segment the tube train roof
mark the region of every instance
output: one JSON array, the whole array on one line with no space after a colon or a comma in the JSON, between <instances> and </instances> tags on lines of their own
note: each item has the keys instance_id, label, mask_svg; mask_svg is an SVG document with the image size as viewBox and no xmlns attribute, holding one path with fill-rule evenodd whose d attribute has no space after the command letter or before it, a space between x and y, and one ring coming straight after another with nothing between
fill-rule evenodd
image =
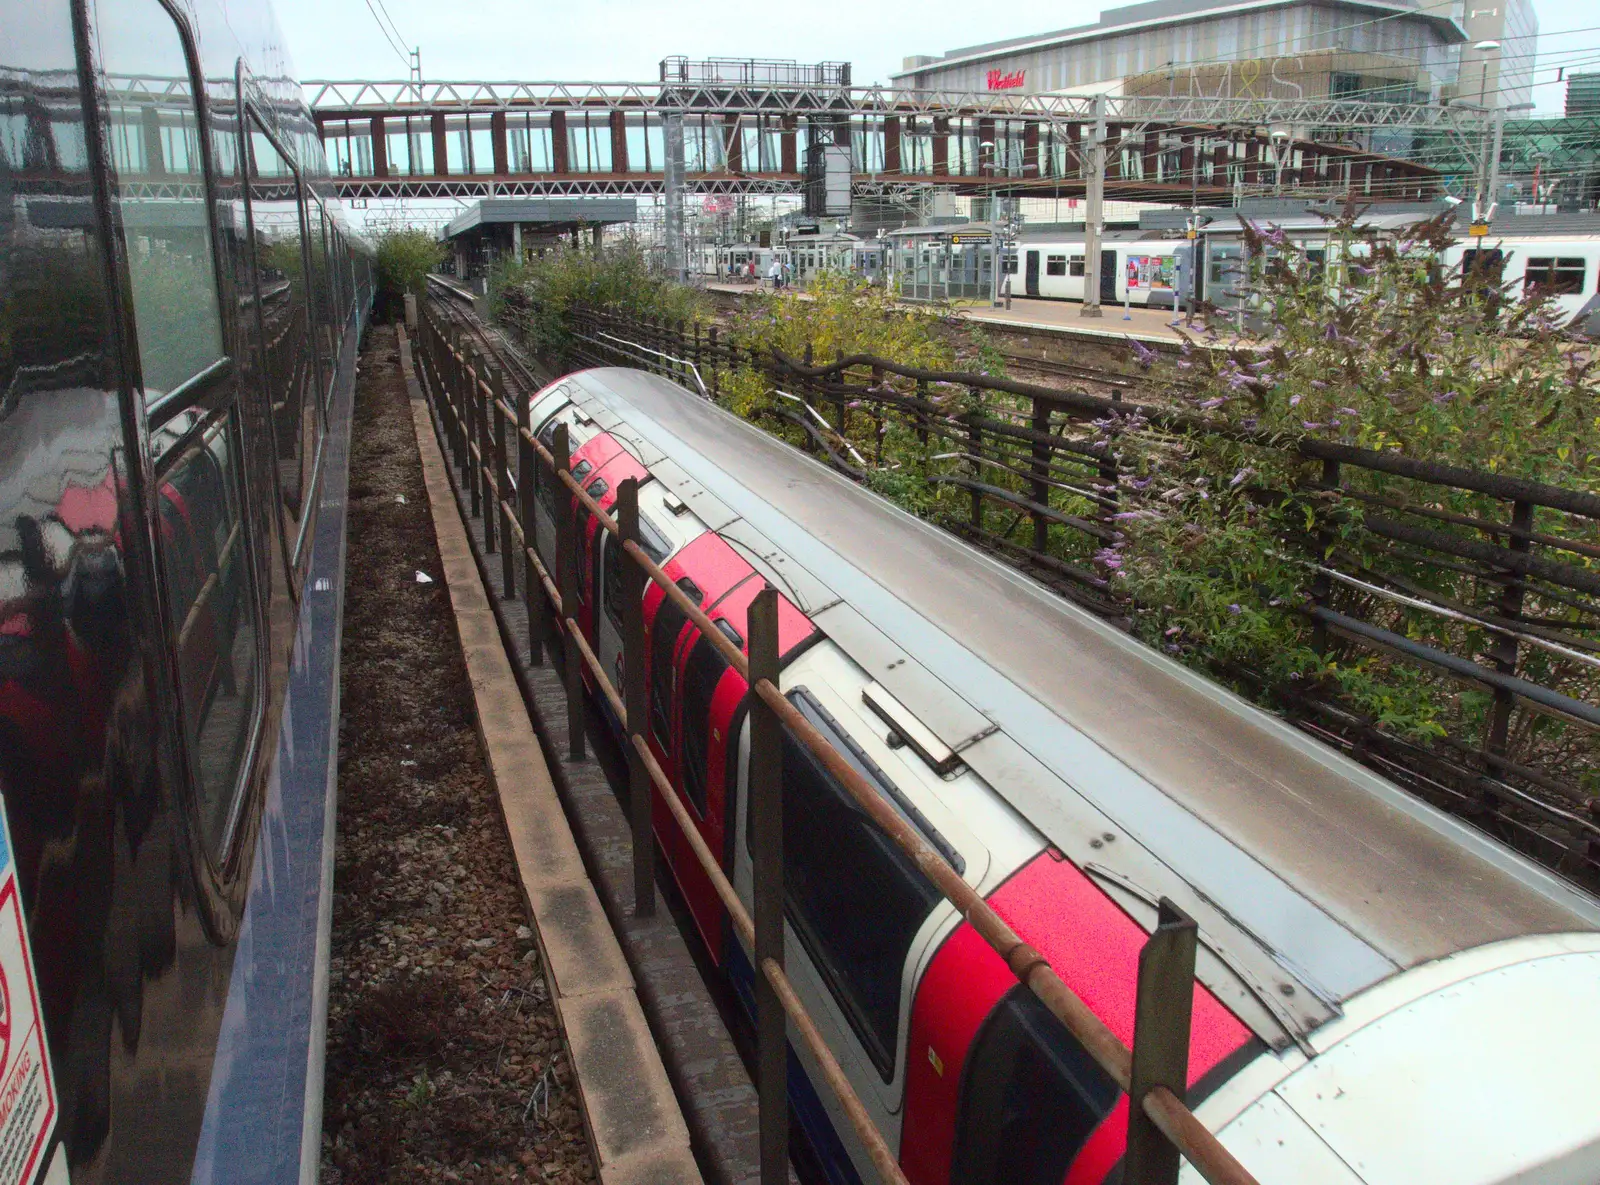
<instances>
[{"instance_id":1,"label":"tube train roof","mask_svg":"<svg viewBox=\"0 0 1600 1185\"><path fill-rule=\"evenodd\" d=\"M1561 880L999 563L664 378L629 369L598 369L567 376L567 395L746 558L1053 844L1148 928L1154 926L1156 900L1169 895L1198 919L1204 941L1199 975L1273 1046L1301 1039L1361 989L1421 962L1517 935L1600 929L1600 904Z\"/></svg>"}]
</instances>

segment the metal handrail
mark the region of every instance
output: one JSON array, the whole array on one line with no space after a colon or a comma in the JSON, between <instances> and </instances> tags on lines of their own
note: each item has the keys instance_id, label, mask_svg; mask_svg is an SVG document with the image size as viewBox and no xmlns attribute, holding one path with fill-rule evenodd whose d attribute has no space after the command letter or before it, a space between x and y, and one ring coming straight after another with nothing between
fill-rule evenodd
<instances>
[{"instance_id":1,"label":"metal handrail","mask_svg":"<svg viewBox=\"0 0 1600 1185\"><path fill-rule=\"evenodd\" d=\"M1043 1003L1125 1094L1133 1092L1142 1046L1130 1049L1061 978L1045 957L1021 938L933 846L914 830L787 699L772 679L751 680L751 659L719 630L707 615L582 486L521 419L516 429L530 456L547 467L602 529L618 537L623 551L674 604L746 682L754 696L842 784L861 809L896 843L1028 989ZM660 792L742 937L755 946L756 927L652 754L645 737L629 728L627 707L585 639L575 617L558 610L561 627L628 734L631 754ZM1145 1118L1213 1185L1255 1185L1255 1179L1196 1117L1169 1085L1154 1083L1133 1101ZM778 963L758 955L756 961L844 1106L852 1126L886 1181L906 1180ZM461 370L482 414L492 409L497 422L517 415L500 401L494 382L484 381L472 361L444 341L430 318L423 320ZM547 593L556 593L520 522L516 534ZM635 860L654 855L648 821L643 835L634 835ZM1187 1008L1193 991L1193 945L1178 1007ZM636 506L637 482L631 478L620 484L618 494ZM1186 1041L1175 1081L1182 1088L1187 1069ZM640 677L635 655L624 657L630 679ZM1130 1154L1141 1116L1130 1113ZM559 425L557 453L566 453L566 425ZM562 558L562 576L576 578L569 557ZM515 520L508 502L497 500L502 513ZM479 460L482 480L495 480ZM468 415L480 426L486 421L468 409ZM438 384L449 400L448 383Z\"/></svg>"}]
</instances>

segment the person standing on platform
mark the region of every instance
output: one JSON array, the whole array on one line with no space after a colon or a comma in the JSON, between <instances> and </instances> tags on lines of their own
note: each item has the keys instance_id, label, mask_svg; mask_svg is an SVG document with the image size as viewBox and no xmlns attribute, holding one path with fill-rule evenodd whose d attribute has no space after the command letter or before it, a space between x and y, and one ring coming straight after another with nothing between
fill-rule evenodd
<instances>
[{"instance_id":1,"label":"person standing on platform","mask_svg":"<svg viewBox=\"0 0 1600 1185\"><path fill-rule=\"evenodd\" d=\"M768 276L772 283L772 287L775 292L781 289L783 282L783 265L775 255L769 269Z\"/></svg>"}]
</instances>

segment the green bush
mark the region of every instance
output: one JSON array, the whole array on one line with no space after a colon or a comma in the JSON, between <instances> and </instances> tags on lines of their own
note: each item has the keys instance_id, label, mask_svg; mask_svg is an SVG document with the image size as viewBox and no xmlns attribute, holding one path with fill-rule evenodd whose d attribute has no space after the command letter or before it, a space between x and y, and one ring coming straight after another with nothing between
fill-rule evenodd
<instances>
[{"instance_id":1,"label":"green bush","mask_svg":"<svg viewBox=\"0 0 1600 1185\"><path fill-rule=\"evenodd\" d=\"M430 232L413 228L385 232L377 239L378 300L384 315L391 316L399 307L405 294L422 295L428 273L436 271L445 258L445 247Z\"/></svg>"},{"instance_id":2,"label":"green bush","mask_svg":"<svg viewBox=\"0 0 1600 1185\"><path fill-rule=\"evenodd\" d=\"M563 246L523 263L503 258L491 272L489 288L491 315L513 327L532 351L547 358L564 356L569 344L567 314L575 304L608 307L627 313L690 321L708 313L702 297L694 290L668 282L651 273L646 258L635 242L627 240L598 248Z\"/></svg>"}]
</instances>

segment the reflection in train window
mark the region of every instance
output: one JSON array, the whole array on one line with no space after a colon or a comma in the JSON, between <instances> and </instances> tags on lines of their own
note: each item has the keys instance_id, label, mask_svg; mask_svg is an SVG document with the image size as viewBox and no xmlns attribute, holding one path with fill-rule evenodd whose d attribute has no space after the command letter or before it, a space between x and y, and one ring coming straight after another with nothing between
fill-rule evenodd
<instances>
[{"instance_id":1,"label":"reflection in train window","mask_svg":"<svg viewBox=\"0 0 1600 1185\"><path fill-rule=\"evenodd\" d=\"M214 856L224 845L258 710L256 618L241 495L241 452L235 410L210 413L185 412L158 431L155 443L165 456L157 482L160 545L171 636L175 648L180 701L202 832Z\"/></svg>"},{"instance_id":2,"label":"reflection in train window","mask_svg":"<svg viewBox=\"0 0 1600 1185\"><path fill-rule=\"evenodd\" d=\"M252 117L249 141L249 210L269 388L272 425L286 533L292 540L299 519L316 442L315 372L308 335L299 192L295 171Z\"/></svg>"},{"instance_id":3,"label":"reflection in train window","mask_svg":"<svg viewBox=\"0 0 1600 1185\"><path fill-rule=\"evenodd\" d=\"M176 26L158 0L132 0L97 29L109 144L132 293L143 386L148 402L170 391L221 359L223 352L196 108L188 83L189 69Z\"/></svg>"}]
</instances>

